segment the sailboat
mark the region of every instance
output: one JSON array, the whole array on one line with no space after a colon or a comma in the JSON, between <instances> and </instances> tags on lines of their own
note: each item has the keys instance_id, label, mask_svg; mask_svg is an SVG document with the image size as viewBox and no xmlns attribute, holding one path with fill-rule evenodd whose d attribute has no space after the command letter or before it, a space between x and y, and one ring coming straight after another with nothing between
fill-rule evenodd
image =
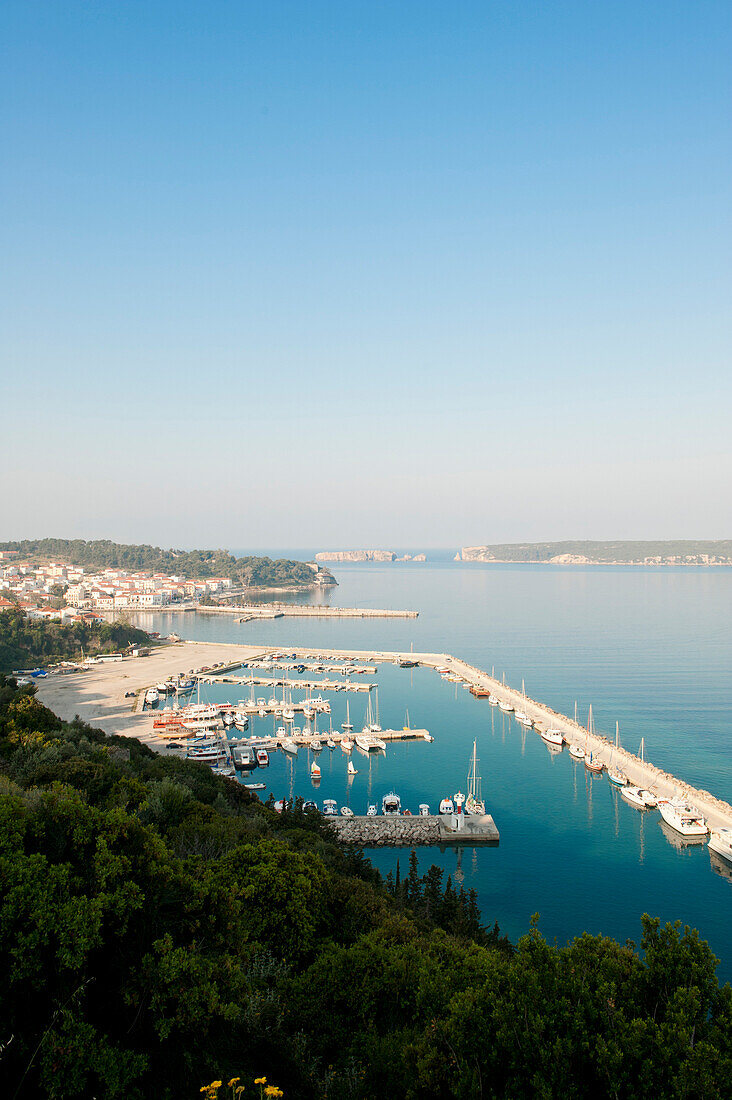
<instances>
[{"instance_id":1,"label":"sailboat","mask_svg":"<svg viewBox=\"0 0 732 1100\"><path fill-rule=\"evenodd\" d=\"M465 803L465 812L474 815L485 815L485 804L481 797L481 788L480 790L481 779L477 770L477 742L474 740L472 757L470 763L467 780L468 794Z\"/></svg>"},{"instance_id":2,"label":"sailboat","mask_svg":"<svg viewBox=\"0 0 732 1100\"><path fill-rule=\"evenodd\" d=\"M523 710L521 711L515 711L514 718L521 724L528 727L533 726L533 722ZM523 678L522 681L522 695L525 703L526 696L525 695L525 686Z\"/></svg>"},{"instance_id":3,"label":"sailboat","mask_svg":"<svg viewBox=\"0 0 732 1100\"><path fill-rule=\"evenodd\" d=\"M640 809L656 809L658 802L656 796L649 790L635 786L625 785L620 791L622 797L632 805ZM641 740L639 751L641 762L644 763L644 737Z\"/></svg>"},{"instance_id":4,"label":"sailboat","mask_svg":"<svg viewBox=\"0 0 732 1100\"><path fill-rule=\"evenodd\" d=\"M348 776L354 776L357 774L357 770L356 770L352 760L349 759L347 767L347 772Z\"/></svg>"},{"instance_id":5,"label":"sailboat","mask_svg":"<svg viewBox=\"0 0 732 1100\"><path fill-rule=\"evenodd\" d=\"M353 725L350 721L350 715L349 702L347 699L347 708L346 721L342 725L342 729L345 731L353 731Z\"/></svg>"},{"instance_id":6,"label":"sailboat","mask_svg":"<svg viewBox=\"0 0 732 1100\"><path fill-rule=\"evenodd\" d=\"M611 760L611 767L608 768L608 780L617 787L623 787L627 785L628 781L624 773L617 768L613 766L614 754ZM616 720L616 732L614 752L617 752L619 745L619 724Z\"/></svg>"},{"instance_id":7,"label":"sailboat","mask_svg":"<svg viewBox=\"0 0 732 1100\"><path fill-rule=\"evenodd\" d=\"M584 762L586 768L592 773L601 773L605 766L603 762L595 758L592 750L587 756L588 743L589 735L594 733L592 710L591 704L589 710Z\"/></svg>"}]
</instances>

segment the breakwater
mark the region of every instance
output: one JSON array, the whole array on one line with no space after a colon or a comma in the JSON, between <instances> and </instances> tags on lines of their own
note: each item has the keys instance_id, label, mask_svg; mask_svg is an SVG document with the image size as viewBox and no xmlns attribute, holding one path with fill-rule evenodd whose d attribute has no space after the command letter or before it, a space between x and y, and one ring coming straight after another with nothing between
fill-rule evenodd
<instances>
[{"instance_id":1,"label":"breakwater","mask_svg":"<svg viewBox=\"0 0 732 1100\"><path fill-rule=\"evenodd\" d=\"M452 825L454 818L437 815L415 816L364 816L329 818L329 823L340 841L346 844L367 848L386 847L406 847L444 845L498 845L499 833L491 815L463 817L462 828L455 829Z\"/></svg>"},{"instance_id":2,"label":"breakwater","mask_svg":"<svg viewBox=\"0 0 732 1100\"><path fill-rule=\"evenodd\" d=\"M332 607L323 605L298 605L278 602L280 603L245 604L221 606L202 606L175 608L175 610L194 610L199 613L212 614L229 614L242 616L246 619L290 617L313 618L417 618L420 612L412 610Z\"/></svg>"}]
</instances>

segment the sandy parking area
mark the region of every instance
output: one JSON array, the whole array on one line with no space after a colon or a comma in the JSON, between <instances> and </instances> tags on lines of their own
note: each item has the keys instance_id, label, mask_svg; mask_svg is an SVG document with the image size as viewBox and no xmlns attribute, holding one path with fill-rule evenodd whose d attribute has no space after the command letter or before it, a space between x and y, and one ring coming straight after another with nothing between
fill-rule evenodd
<instances>
[{"instance_id":1,"label":"sandy parking area","mask_svg":"<svg viewBox=\"0 0 732 1100\"><path fill-rule=\"evenodd\" d=\"M84 721L109 733L133 736L159 749L161 739L153 734L151 712L135 713L137 698L124 698L127 691L138 692L160 681L190 670L222 661L245 660L262 652L261 647L220 643L182 642L154 649L150 656L94 665L87 672L53 675L37 682L38 698L62 719L71 720L78 714Z\"/></svg>"}]
</instances>

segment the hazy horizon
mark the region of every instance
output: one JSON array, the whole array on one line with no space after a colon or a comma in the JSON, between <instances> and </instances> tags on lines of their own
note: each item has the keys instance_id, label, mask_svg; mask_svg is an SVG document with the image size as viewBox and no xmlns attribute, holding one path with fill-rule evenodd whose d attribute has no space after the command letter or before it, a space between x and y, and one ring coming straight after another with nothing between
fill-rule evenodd
<instances>
[{"instance_id":1,"label":"hazy horizon","mask_svg":"<svg viewBox=\"0 0 732 1100\"><path fill-rule=\"evenodd\" d=\"M11 107L0 122L4 151L1 295L3 428L0 450L0 496L7 537L100 537L173 546L316 545L324 549L429 545L448 536L458 545L574 539L721 538L732 529L730 317L732 237L732 19L723 1L587 4L565 0L547 6L423 3L215 4L6 1L0 13L4 58L0 87Z\"/></svg>"}]
</instances>

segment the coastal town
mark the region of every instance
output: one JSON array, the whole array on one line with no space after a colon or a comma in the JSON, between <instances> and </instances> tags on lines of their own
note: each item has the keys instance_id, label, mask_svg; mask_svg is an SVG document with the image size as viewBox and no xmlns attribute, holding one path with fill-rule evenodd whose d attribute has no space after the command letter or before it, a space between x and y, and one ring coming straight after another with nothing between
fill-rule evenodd
<instances>
[{"instance_id":1,"label":"coastal town","mask_svg":"<svg viewBox=\"0 0 732 1100\"><path fill-rule=\"evenodd\" d=\"M15 607L24 610L29 617L52 620L79 621L102 613L179 608L233 599L246 594L247 588L234 578L227 576L208 576L204 578L193 578L181 573L168 574L160 571L134 571L118 568L88 570L60 559L41 563L25 558L17 550L0 550L0 610ZM314 585L331 581L333 577L314 563L306 563L312 572Z\"/></svg>"}]
</instances>

